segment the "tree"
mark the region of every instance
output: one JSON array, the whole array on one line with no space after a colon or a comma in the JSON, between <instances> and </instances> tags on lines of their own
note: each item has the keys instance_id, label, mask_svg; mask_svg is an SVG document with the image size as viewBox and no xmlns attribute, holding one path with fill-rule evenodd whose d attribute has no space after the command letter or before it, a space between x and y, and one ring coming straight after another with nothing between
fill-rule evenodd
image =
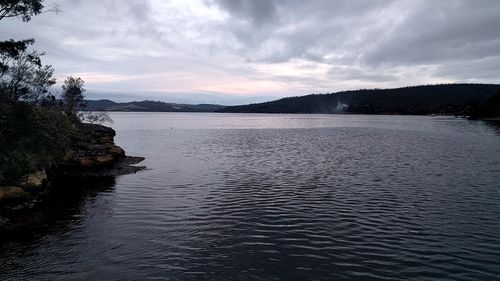
<instances>
[{"instance_id":1,"label":"tree","mask_svg":"<svg viewBox=\"0 0 500 281\"><path fill-rule=\"evenodd\" d=\"M497 95L492 96L486 100L486 101L481 104L477 105L472 109L471 114L470 113L472 119L487 118L499 118L500 116L500 91L499 91L495 94Z\"/></svg>"},{"instance_id":2,"label":"tree","mask_svg":"<svg viewBox=\"0 0 500 281\"><path fill-rule=\"evenodd\" d=\"M44 7L42 3L44 0L0 0L0 20L5 19L3 18L21 17L23 21L27 22L30 21L32 16L37 15L41 13Z\"/></svg>"},{"instance_id":3,"label":"tree","mask_svg":"<svg viewBox=\"0 0 500 281\"><path fill-rule=\"evenodd\" d=\"M47 89L55 83L55 79L52 77L54 69L50 66L42 66L40 57L44 55L35 51L28 51L28 47L34 43L34 39L28 39L17 41L11 40L0 41L0 97L12 104L21 100L37 104L42 98L46 98L51 96ZM7 18L19 17L26 22L30 21L32 16L37 15L43 12L43 0L0 0L0 20ZM48 10L58 12L57 8Z\"/></svg>"},{"instance_id":4,"label":"tree","mask_svg":"<svg viewBox=\"0 0 500 281\"><path fill-rule=\"evenodd\" d=\"M83 92L85 92L84 85L84 81L80 78L75 78L71 76L64 81L64 85L62 87L62 91L63 89L62 95L64 110L65 114L71 119L74 124L80 122L77 112L77 110L86 106L84 98Z\"/></svg>"},{"instance_id":5,"label":"tree","mask_svg":"<svg viewBox=\"0 0 500 281\"><path fill-rule=\"evenodd\" d=\"M11 39L0 42L0 185L9 184L17 184L23 176L38 169L49 166L63 157L68 143L74 129L66 116L62 114L59 108L51 105L55 105L55 97L49 93L49 87L56 83L53 77L53 68L42 64L41 59L42 53L28 49L34 43L34 39L28 39L17 41ZM32 16L41 13L43 8L42 0L0 0L0 21L5 18L20 17L26 22L30 20Z\"/></svg>"},{"instance_id":6,"label":"tree","mask_svg":"<svg viewBox=\"0 0 500 281\"><path fill-rule=\"evenodd\" d=\"M37 104L42 100L50 97L49 88L56 83L56 79L52 77L54 70L51 65L42 65L41 60L42 53L35 51L27 51L27 47L33 43L33 40L25 40L16 42L11 40L0 43L0 92L11 104L20 101L25 101L33 104Z\"/></svg>"},{"instance_id":7,"label":"tree","mask_svg":"<svg viewBox=\"0 0 500 281\"><path fill-rule=\"evenodd\" d=\"M11 62L19 58L20 54L26 51L28 46L34 43L34 39L28 39L19 41L15 41L12 39L4 41L0 41L0 75L4 75L8 69Z\"/></svg>"},{"instance_id":8,"label":"tree","mask_svg":"<svg viewBox=\"0 0 500 281\"><path fill-rule=\"evenodd\" d=\"M107 122L108 123L113 123L113 121L109 115L106 111L83 111L79 116L81 121L86 123L93 124L98 124Z\"/></svg>"},{"instance_id":9,"label":"tree","mask_svg":"<svg viewBox=\"0 0 500 281\"><path fill-rule=\"evenodd\" d=\"M0 102L0 186L6 184L16 185L18 181L25 175L41 168L49 167L59 159L63 157L74 129L68 118L56 108L35 106L29 104L25 102L19 102L12 105L4 103Z\"/></svg>"}]
</instances>

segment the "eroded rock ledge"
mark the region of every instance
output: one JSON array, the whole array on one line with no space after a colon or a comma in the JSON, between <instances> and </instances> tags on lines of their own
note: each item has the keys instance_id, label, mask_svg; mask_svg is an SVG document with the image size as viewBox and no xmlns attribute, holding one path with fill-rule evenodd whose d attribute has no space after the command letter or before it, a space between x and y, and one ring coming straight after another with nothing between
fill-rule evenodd
<instances>
[{"instance_id":1,"label":"eroded rock ledge","mask_svg":"<svg viewBox=\"0 0 500 281\"><path fill-rule=\"evenodd\" d=\"M17 185L13 186L0 186L0 210L11 209L9 210L24 208L32 206L49 187L52 181L63 178L68 179L72 179L98 177L113 177L137 172L146 168L145 166L134 166L145 159L142 157L137 157L127 156L122 148L113 143L116 132L111 128L105 126L94 124L80 124L77 128L77 132L71 140L69 148L67 149L63 158L51 167L46 167L27 176Z\"/></svg>"},{"instance_id":2,"label":"eroded rock ledge","mask_svg":"<svg viewBox=\"0 0 500 281\"><path fill-rule=\"evenodd\" d=\"M72 139L71 144L63 160L59 163L57 168L52 170L53 176L64 177L81 177L116 176L125 174L134 173L145 168L141 166L131 166L145 159L141 157L136 157L126 156L124 150L114 143L115 131L111 128L105 126L93 124L80 124L78 131L79 133Z\"/></svg>"}]
</instances>

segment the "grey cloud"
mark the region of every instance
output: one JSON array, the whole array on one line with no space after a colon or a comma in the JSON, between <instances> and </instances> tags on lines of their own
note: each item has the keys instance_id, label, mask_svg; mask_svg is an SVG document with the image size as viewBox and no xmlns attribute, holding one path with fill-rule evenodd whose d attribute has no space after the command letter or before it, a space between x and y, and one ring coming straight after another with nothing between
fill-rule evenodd
<instances>
[{"instance_id":1,"label":"grey cloud","mask_svg":"<svg viewBox=\"0 0 500 281\"><path fill-rule=\"evenodd\" d=\"M497 54L500 49L500 43L498 30L500 30L500 2L484 0L478 1L457 1L422 1L410 8L403 22L383 36L374 46L363 55L363 60L368 64L412 64L416 63L435 64L445 61L477 59Z\"/></svg>"},{"instance_id":2,"label":"grey cloud","mask_svg":"<svg viewBox=\"0 0 500 281\"><path fill-rule=\"evenodd\" d=\"M336 1L276 1L266 1L268 7L272 7L272 17L263 17L264 21L280 24L268 24L264 30L259 29L262 18L255 16L251 9L246 8L242 5L220 5L221 8L226 10L231 16L228 21L228 30L243 44L239 50L251 61L283 62L295 58L304 58L318 61L325 59L322 57L335 52L340 53L342 57L351 55L352 49L347 49L353 44L360 43L354 38L365 32L364 27L370 24L370 15L394 1L348 1L344 0ZM239 17L252 18L253 26L237 24ZM255 1L243 1L243 2L253 3ZM242 1L235 1L236 4Z\"/></svg>"},{"instance_id":3,"label":"grey cloud","mask_svg":"<svg viewBox=\"0 0 500 281\"><path fill-rule=\"evenodd\" d=\"M54 65L59 76L85 72L97 80L88 82L88 88L101 93L125 92L129 95L162 91L167 96L173 97L177 89L189 92L198 89L208 95L223 98L216 93L230 93L234 88L242 93L245 86L258 88L261 96L294 95L366 87L387 87L436 82L498 82L500 39L500 1L492 0L420 0L416 1L398 0L193 0L130 0L126 1L106 0L45 0L48 7L57 1L63 14L41 14L28 23L14 20L1 21L0 37L20 39L33 37L37 39L36 49L47 52L44 62ZM307 65L319 65L317 69L299 69ZM284 73L272 73L274 69L285 69Z\"/></svg>"},{"instance_id":4,"label":"grey cloud","mask_svg":"<svg viewBox=\"0 0 500 281\"><path fill-rule=\"evenodd\" d=\"M451 62L447 64L444 64L438 67L436 71L436 75L453 79L453 80L466 81L478 82L482 82L499 81L500 54L499 56L488 57L476 60L468 60Z\"/></svg>"},{"instance_id":5,"label":"grey cloud","mask_svg":"<svg viewBox=\"0 0 500 281\"><path fill-rule=\"evenodd\" d=\"M242 20L246 21L250 23L256 27L261 27L267 24L277 23L279 19L276 12L276 6L274 1L264 0L254 0L250 1L246 0L220 0L218 1L214 1L213 3L220 6L222 9L226 10L233 16L233 20Z\"/></svg>"},{"instance_id":6,"label":"grey cloud","mask_svg":"<svg viewBox=\"0 0 500 281\"><path fill-rule=\"evenodd\" d=\"M327 72L331 77L336 80L354 80L380 82L396 81L399 79L398 75L390 73L392 71L384 71L380 69L371 69L364 67L358 67L352 66L350 67L333 67Z\"/></svg>"},{"instance_id":7,"label":"grey cloud","mask_svg":"<svg viewBox=\"0 0 500 281\"><path fill-rule=\"evenodd\" d=\"M229 29L242 45L237 51L249 61L257 62L280 63L296 59L303 59L331 64L354 65L366 68L368 73L381 65L388 67L402 65L437 64L460 60L474 60L498 54L500 47L500 40L498 32L500 28L500 2L491 0L469 1L464 0L432 1L428 0L414 1L286 1L273 0L268 5L275 8L274 17L280 19L279 25L270 25L264 33L254 30L250 30L247 26L231 25L233 20L243 14L258 20L251 12L240 5L229 6L219 5L233 16L228 19ZM361 77L379 79L378 75L361 75Z\"/></svg>"}]
</instances>

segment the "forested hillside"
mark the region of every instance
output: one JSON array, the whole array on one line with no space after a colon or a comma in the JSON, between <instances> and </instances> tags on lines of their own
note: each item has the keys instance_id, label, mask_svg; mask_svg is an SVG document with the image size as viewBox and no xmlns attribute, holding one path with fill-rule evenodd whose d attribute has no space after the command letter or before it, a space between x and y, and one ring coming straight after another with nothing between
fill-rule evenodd
<instances>
[{"instance_id":1,"label":"forested hillside","mask_svg":"<svg viewBox=\"0 0 500 281\"><path fill-rule=\"evenodd\" d=\"M500 91L500 85L490 84L443 84L441 85L432 85L408 87L392 89L366 89L325 94L316 94L298 97L291 97L269 102L223 108L220 112L271 113L348 113L371 114L460 114L467 115L473 110Z\"/></svg>"},{"instance_id":2,"label":"forested hillside","mask_svg":"<svg viewBox=\"0 0 500 281\"><path fill-rule=\"evenodd\" d=\"M221 109L225 106L218 105L206 104L200 104L194 105L184 104L168 103L157 101L138 101L123 103L118 103L108 100L91 100L88 101L84 110L105 111L128 111L151 112L213 112Z\"/></svg>"}]
</instances>

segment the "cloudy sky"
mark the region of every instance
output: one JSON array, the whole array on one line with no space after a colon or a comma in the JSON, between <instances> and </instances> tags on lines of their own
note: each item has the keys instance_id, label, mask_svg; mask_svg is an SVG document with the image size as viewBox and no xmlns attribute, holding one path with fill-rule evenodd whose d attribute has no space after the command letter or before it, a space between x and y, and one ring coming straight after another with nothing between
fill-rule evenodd
<instances>
[{"instance_id":1,"label":"cloudy sky","mask_svg":"<svg viewBox=\"0 0 500 281\"><path fill-rule=\"evenodd\" d=\"M235 104L269 100L273 98L363 88L383 88L421 84L460 82L500 83L500 0L411 0L208 0L45 0L46 7L57 4L62 13L48 13L35 17L28 24L14 19L2 21L0 28L0 39L33 37L37 40L36 49L47 52L43 62L55 66L59 82L69 75L82 77L86 82L88 98L107 98L118 101L150 99L175 102Z\"/></svg>"}]
</instances>

